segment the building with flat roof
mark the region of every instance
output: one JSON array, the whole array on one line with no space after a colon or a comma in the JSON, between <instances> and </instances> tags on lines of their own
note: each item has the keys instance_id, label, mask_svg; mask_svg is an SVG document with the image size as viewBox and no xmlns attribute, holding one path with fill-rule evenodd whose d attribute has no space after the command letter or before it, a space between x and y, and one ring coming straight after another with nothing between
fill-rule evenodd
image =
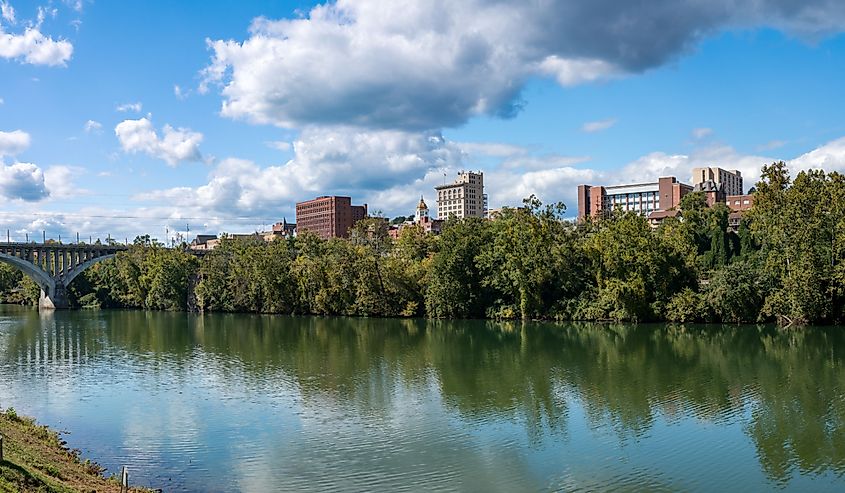
<instances>
[{"instance_id":1,"label":"building with flat roof","mask_svg":"<svg viewBox=\"0 0 845 493\"><path fill-rule=\"evenodd\" d=\"M296 204L296 226L297 232L310 231L325 239L338 237L347 238L350 230L356 222L366 217L367 213L367 204L360 206L351 205L351 198L343 196L322 196L315 199Z\"/></svg>"},{"instance_id":2,"label":"building with flat roof","mask_svg":"<svg viewBox=\"0 0 845 493\"><path fill-rule=\"evenodd\" d=\"M743 179L739 170L726 170L716 167L702 168L694 168L692 171L692 182L693 186L705 183L711 181L726 195L739 195L743 194Z\"/></svg>"},{"instance_id":3,"label":"building with flat roof","mask_svg":"<svg viewBox=\"0 0 845 493\"><path fill-rule=\"evenodd\" d=\"M617 209L624 211L631 211L647 217L653 212L670 210L679 206L682 197L692 191L692 187L679 181L674 177L662 177L656 182L609 186L578 185L578 218L597 217Z\"/></svg>"},{"instance_id":4,"label":"building with flat roof","mask_svg":"<svg viewBox=\"0 0 845 493\"><path fill-rule=\"evenodd\" d=\"M737 212L743 212L752 208L754 200L753 201L754 196L751 194L744 195L730 195L726 197L725 203L732 211Z\"/></svg>"},{"instance_id":5,"label":"building with flat roof","mask_svg":"<svg viewBox=\"0 0 845 493\"><path fill-rule=\"evenodd\" d=\"M451 216L458 218L473 217L485 218L487 214L487 196L484 192L483 173L461 171L454 183L435 187L438 194L437 202L438 214L438 219L444 220Z\"/></svg>"}]
</instances>

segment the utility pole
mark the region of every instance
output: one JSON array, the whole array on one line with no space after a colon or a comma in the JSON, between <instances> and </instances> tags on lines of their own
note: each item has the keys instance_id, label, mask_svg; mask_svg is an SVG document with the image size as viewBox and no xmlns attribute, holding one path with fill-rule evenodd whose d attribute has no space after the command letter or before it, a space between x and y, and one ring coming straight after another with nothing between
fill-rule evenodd
<instances>
[{"instance_id":1,"label":"utility pole","mask_svg":"<svg viewBox=\"0 0 845 493\"><path fill-rule=\"evenodd\" d=\"M42 231L43 239L42 243L45 244L46 244L46 231L44 230Z\"/></svg>"}]
</instances>

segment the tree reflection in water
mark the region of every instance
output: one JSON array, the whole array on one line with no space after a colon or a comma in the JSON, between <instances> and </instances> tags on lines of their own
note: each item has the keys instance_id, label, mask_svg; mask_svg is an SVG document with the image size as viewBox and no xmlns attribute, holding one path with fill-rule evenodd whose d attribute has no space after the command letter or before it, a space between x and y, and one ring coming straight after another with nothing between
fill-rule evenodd
<instances>
[{"instance_id":1,"label":"tree reflection in water","mask_svg":"<svg viewBox=\"0 0 845 493\"><path fill-rule=\"evenodd\" d=\"M660 418L670 423L688 417L714 424L740 423L754 444L762 470L775 484L787 484L794 475L845 474L845 336L841 328L776 329L772 327L552 324L330 318L239 315L200 315L130 311L40 314L30 310L0 312L0 359L8 369L49 361L54 365L82 365L104 353L114 353L140 367L163 361L186 370L198 353L220 364L218 370L247 391L273 392L274 382L284 381L296 386L302 400L316 405L329 400L363 415L378 418L412 391L435 388L446 409L472 421L507 420L525 427L528 442L540 447L544 439L566 440L572 405L577 401L592 428L609 428L621 444L647 436Z\"/></svg>"}]
</instances>

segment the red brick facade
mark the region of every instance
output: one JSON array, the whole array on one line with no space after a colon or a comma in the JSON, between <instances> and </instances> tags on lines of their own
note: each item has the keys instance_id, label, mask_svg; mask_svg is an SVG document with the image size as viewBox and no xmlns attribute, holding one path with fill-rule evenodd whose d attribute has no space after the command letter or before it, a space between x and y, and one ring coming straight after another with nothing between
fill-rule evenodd
<instances>
[{"instance_id":1,"label":"red brick facade","mask_svg":"<svg viewBox=\"0 0 845 493\"><path fill-rule=\"evenodd\" d=\"M728 195L725 201L726 205L732 210L730 211L740 212L748 210L752 208L753 204L753 195Z\"/></svg>"},{"instance_id":2,"label":"red brick facade","mask_svg":"<svg viewBox=\"0 0 845 493\"><path fill-rule=\"evenodd\" d=\"M339 237L345 238L349 236L349 231L356 222L367 216L367 205L359 206L352 206L350 197L336 196L324 196L296 204L296 220L298 232L309 231L313 232L325 239Z\"/></svg>"}]
</instances>

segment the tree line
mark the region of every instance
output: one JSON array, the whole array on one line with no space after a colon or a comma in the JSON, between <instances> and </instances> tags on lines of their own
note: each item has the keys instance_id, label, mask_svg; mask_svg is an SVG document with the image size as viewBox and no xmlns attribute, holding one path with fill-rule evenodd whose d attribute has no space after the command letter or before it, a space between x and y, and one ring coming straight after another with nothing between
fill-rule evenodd
<instances>
[{"instance_id":1,"label":"tree line","mask_svg":"<svg viewBox=\"0 0 845 493\"><path fill-rule=\"evenodd\" d=\"M776 321L783 324L824 324L842 322L845 285L845 177L837 172L801 171L793 181L783 161L764 166L754 194L754 207L744 215L737 232L728 230L729 208L722 203L708 208L703 193L689 193L681 202L682 217L668 218L654 231L643 216L619 211L577 223L563 218L566 210L563 203L544 205L531 196L520 209L505 209L496 221L473 218L447 220L441 235L427 235L417 227L404 227L395 241L388 234L388 222L376 217L357 222L349 238L324 240L308 233L275 242L227 239L201 259L180 250L166 249L143 236L127 251L86 271L70 288L71 300L77 306L262 313L405 317L707 322L750 323ZM19 303L38 299L34 283L10 268L0 266L0 296Z\"/></svg>"}]
</instances>

